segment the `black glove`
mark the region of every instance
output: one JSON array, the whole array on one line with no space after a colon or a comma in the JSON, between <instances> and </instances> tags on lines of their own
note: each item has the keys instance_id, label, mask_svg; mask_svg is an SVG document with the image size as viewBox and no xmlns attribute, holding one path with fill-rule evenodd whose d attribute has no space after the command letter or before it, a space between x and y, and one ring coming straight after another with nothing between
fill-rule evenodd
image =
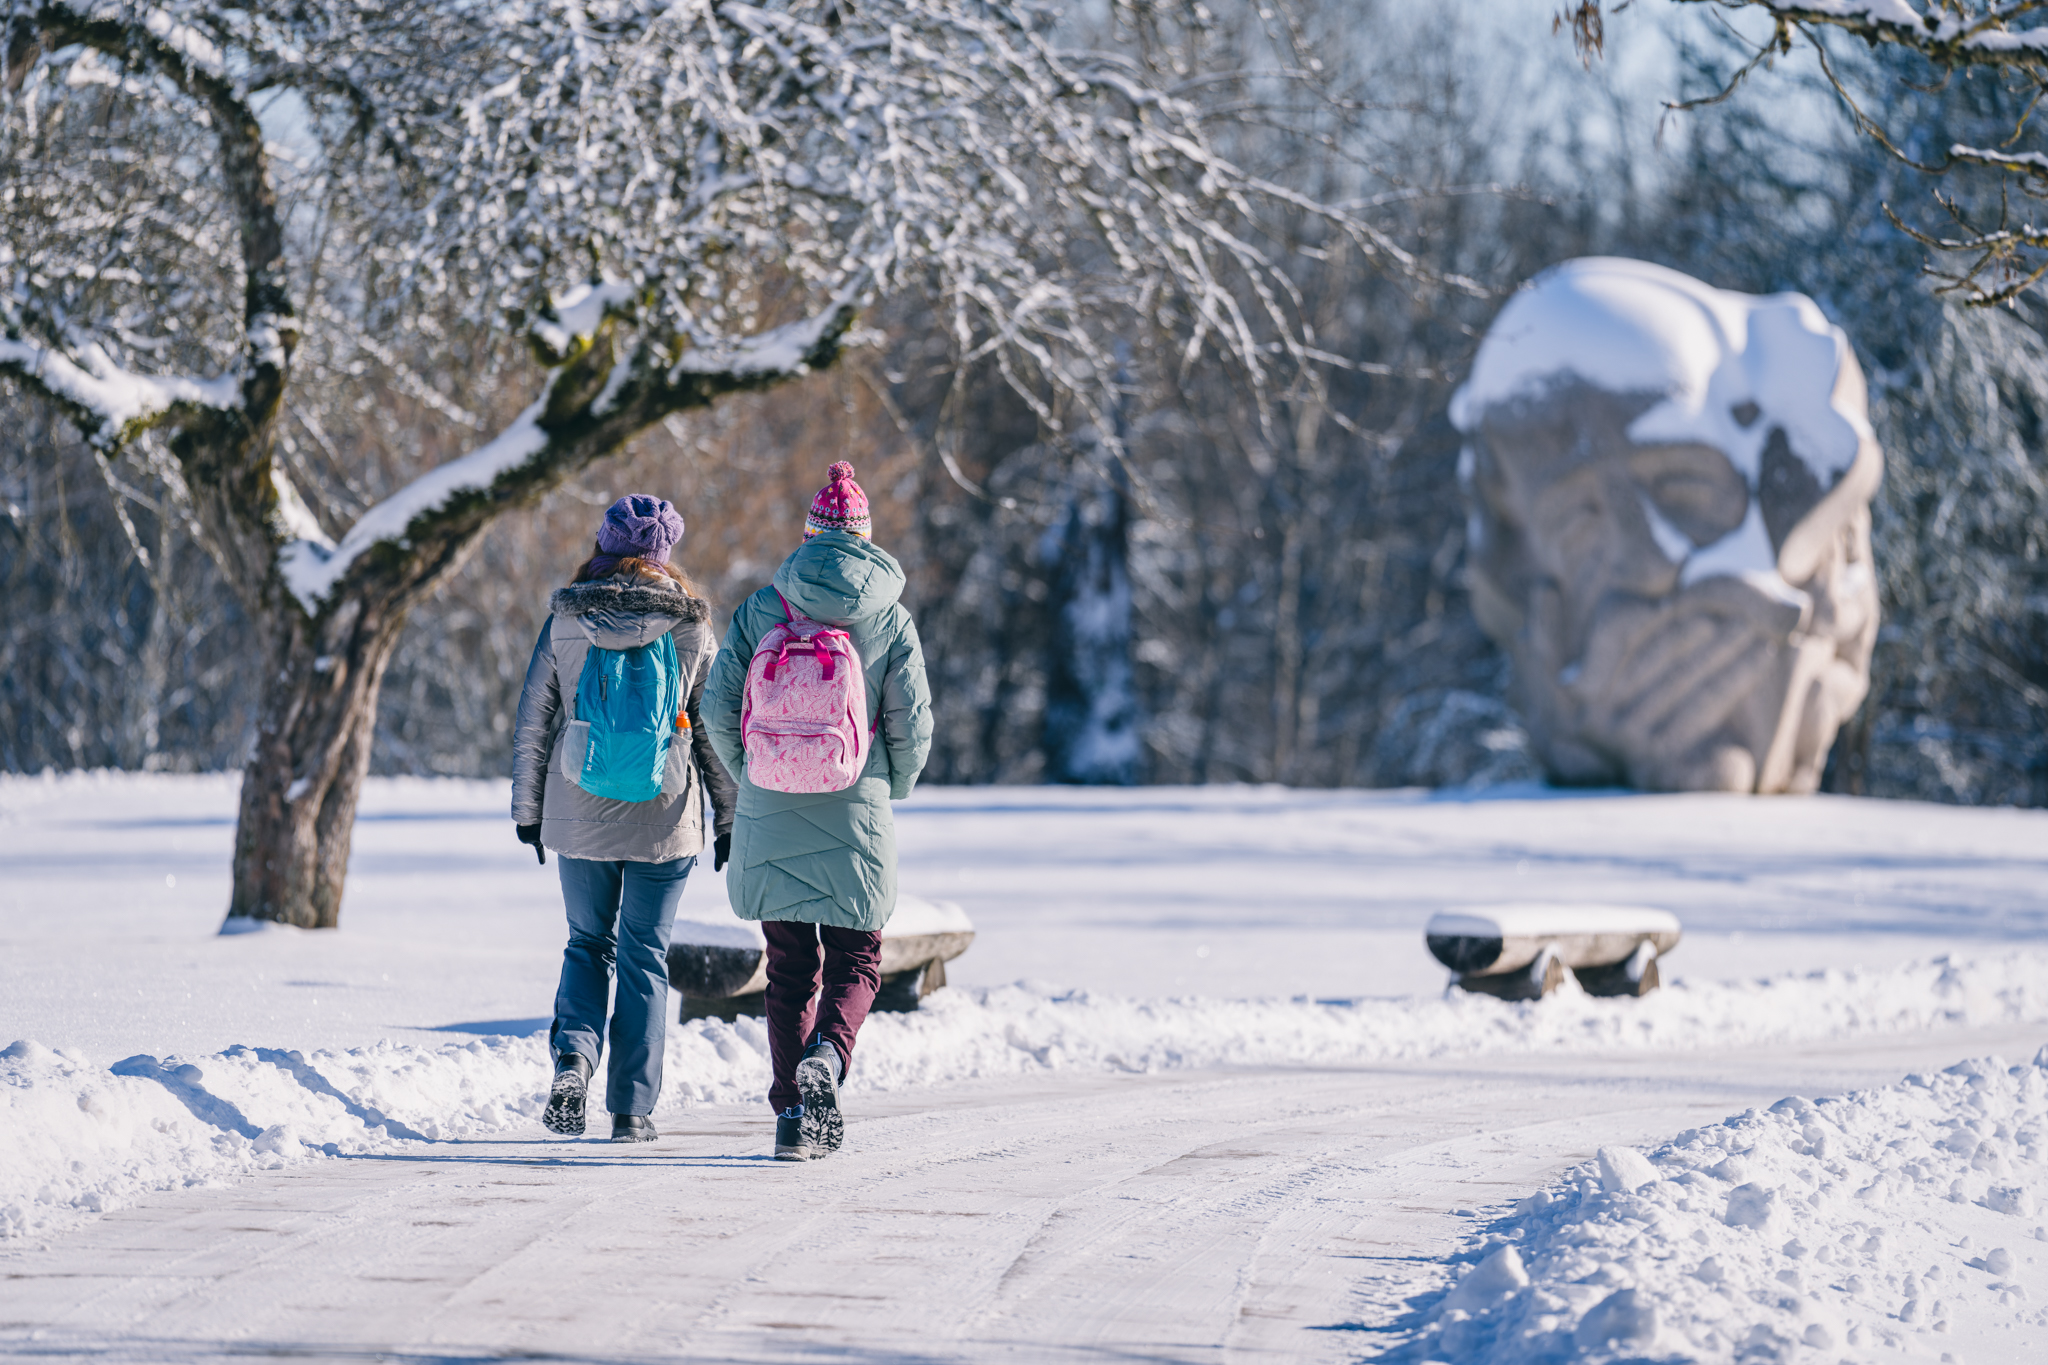
<instances>
[{"instance_id":1,"label":"black glove","mask_svg":"<svg viewBox=\"0 0 2048 1365\"><path fill-rule=\"evenodd\" d=\"M729 859L732 837L730 833L716 835L714 841L714 871L722 871Z\"/></svg>"},{"instance_id":2,"label":"black glove","mask_svg":"<svg viewBox=\"0 0 2048 1365\"><path fill-rule=\"evenodd\" d=\"M539 863L544 866L546 861L545 851L541 843L541 825L537 823L528 825L515 826L517 838L522 842L530 845L534 848Z\"/></svg>"}]
</instances>

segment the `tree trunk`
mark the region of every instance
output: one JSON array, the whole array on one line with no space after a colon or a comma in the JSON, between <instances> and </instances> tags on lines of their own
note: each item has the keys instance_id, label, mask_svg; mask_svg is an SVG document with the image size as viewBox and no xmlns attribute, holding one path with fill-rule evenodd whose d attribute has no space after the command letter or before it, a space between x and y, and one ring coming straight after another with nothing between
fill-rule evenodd
<instances>
[{"instance_id":1,"label":"tree trunk","mask_svg":"<svg viewBox=\"0 0 2048 1365\"><path fill-rule=\"evenodd\" d=\"M369 764L381 682L404 620L403 612L369 606L358 598L315 621L287 608L277 612L266 657L267 678L256 741L242 783L229 919L267 920L310 928L337 928L358 799Z\"/></svg>"}]
</instances>

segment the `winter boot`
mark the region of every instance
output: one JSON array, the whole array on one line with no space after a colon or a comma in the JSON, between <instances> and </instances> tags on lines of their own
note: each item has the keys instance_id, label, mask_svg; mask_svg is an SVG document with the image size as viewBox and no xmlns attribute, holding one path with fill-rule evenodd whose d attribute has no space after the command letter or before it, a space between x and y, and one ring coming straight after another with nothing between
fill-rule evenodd
<instances>
[{"instance_id":1,"label":"winter boot","mask_svg":"<svg viewBox=\"0 0 2048 1365\"><path fill-rule=\"evenodd\" d=\"M614 1115L611 1141L615 1143L653 1141L659 1133L646 1115Z\"/></svg>"},{"instance_id":2,"label":"winter boot","mask_svg":"<svg viewBox=\"0 0 2048 1365\"><path fill-rule=\"evenodd\" d=\"M592 1070L590 1063L578 1054L568 1052L557 1059L557 1068L542 1122L547 1129L560 1135L579 1136L585 1132L585 1106L588 1081Z\"/></svg>"},{"instance_id":3,"label":"winter boot","mask_svg":"<svg viewBox=\"0 0 2048 1365\"><path fill-rule=\"evenodd\" d=\"M803 1135L803 1106L797 1104L778 1114L776 1121L775 1159L783 1161L803 1161L809 1159L811 1154Z\"/></svg>"},{"instance_id":4,"label":"winter boot","mask_svg":"<svg viewBox=\"0 0 2048 1365\"><path fill-rule=\"evenodd\" d=\"M843 1138L843 1122L837 1099L837 1086L843 1074L842 1060L835 1045L819 1037L804 1053L796 1069L795 1079L801 1100L801 1125L804 1143L814 1158L838 1150Z\"/></svg>"}]
</instances>

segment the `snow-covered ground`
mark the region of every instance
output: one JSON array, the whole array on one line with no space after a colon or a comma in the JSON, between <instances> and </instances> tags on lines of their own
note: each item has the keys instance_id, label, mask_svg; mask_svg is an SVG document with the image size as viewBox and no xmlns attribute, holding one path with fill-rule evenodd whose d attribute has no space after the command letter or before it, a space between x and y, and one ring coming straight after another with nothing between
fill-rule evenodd
<instances>
[{"instance_id":1,"label":"snow-covered ground","mask_svg":"<svg viewBox=\"0 0 2048 1365\"><path fill-rule=\"evenodd\" d=\"M948 969L955 984L990 987L1023 980L1136 998L1178 995L1347 999L1438 994L1444 977L1423 948L1419 927L1433 910L1520 899L1661 905L1681 915L1688 937L1664 966L1668 979L1710 980L1998 954L2001 944L2042 942L2048 916L2048 813L1872 802L1497 792L1486 798L1224 787L1200 789L924 789L898 809L905 887L966 906L980 930L975 947ZM0 1033L113 1060L137 1051L211 1052L239 1043L298 1049L529 1033L549 1008L563 932L556 874L512 838L503 783L371 781L364 796L340 934L215 936L227 898L236 778L82 777L0 780ZM690 879L684 914L726 917L721 881L703 867Z\"/></svg>"},{"instance_id":2,"label":"snow-covered ground","mask_svg":"<svg viewBox=\"0 0 2048 1365\"><path fill-rule=\"evenodd\" d=\"M1536 1363L1596 1352L1686 1360L1810 1356L1821 1359L1939 1351L1966 1332L1996 1360L2040 1359L2048 1344L2048 1312L2035 1305L2048 1295L2048 1231L2037 1219L2048 1140L2048 1048L2036 1062L2014 1066L1978 1059L1882 1088L1814 1101L1794 1096L1675 1138L1650 1154L1613 1145L1503 1216L1472 1250L1453 1290L1423 1313L1424 1330L1403 1354L1411 1358Z\"/></svg>"},{"instance_id":3,"label":"snow-covered ground","mask_svg":"<svg viewBox=\"0 0 2048 1365\"><path fill-rule=\"evenodd\" d=\"M850 1199L865 1139L908 1210L944 1204L920 1179L1053 1180L1058 1133L1077 1145L1064 1163L1079 1192L1120 1160L1176 1174L1173 1208L1221 1169L1200 1155L1243 1128L1245 1169L1279 1181L1276 1208L1325 1209L1296 1230L1293 1308L1257 1310L1286 1355L1322 1359L1393 1350L1414 1359L1694 1358L1937 1359L1969 1341L2016 1346L2048 1288L2031 1270L2048 1100L2030 1056L2048 1032L2048 814L1851 801L1495 793L1486 798L1226 788L1194 790L927 790L899 809L906 887L966 906L979 938L923 1012L872 1020L849 1089L854 1147L826 1179ZM561 918L553 875L511 839L501 783L373 782L366 794L341 932L217 935L235 802L232 778L0 779L0 1045L0 1250L0 1354L21 1322L103 1350L131 1309L88 1298L58 1310L39 1267L101 1255L132 1218L197 1218L229 1194L167 1192L246 1177L342 1199L375 1168L388 1186L465 1151L480 1161L533 1143ZM1445 994L1419 929L1435 909L1504 899L1665 905L1687 923L1661 992L1640 1002L1565 995L1531 1006ZM765 1038L745 1019L672 1028L657 1158L749 1159L765 1141ZM1386 1215L1328 1213L1401 1165L1370 1159L1365 1129L1390 1126L1392 1151L1436 1150L1451 1112L1473 1143L1422 1182L1384 1266L1327 1261ZM911 1313L940 1359L987 1358L992 1339L952 1337ZM1084 1123L1143 1132L1159 1162L1093 1141ZM693 879L685 914L724 917L722 889L706 869ZM796 1213L756 1189L729 1216L768 1227ZM1610 1097L1588 1111L1543 1117L1566 1080ZM1091 1254L1142 1258L1155 1244L1134 1232L1096 1237ZM1039 1354L1117 1339L1040 1324ZM1006 1150L1037 1113L1094 1116ZM415 1321L370 1319L363 1342L422 1340ZM1183 1269L1189 1293L1232 1268L1228 1251ZM1493 1102L1451 1101L1454 1077L1484 1073ZM1296 1149L1320 1149L1330 1169L1280 1180ZM926 1214L891 1233L942 1254ZM719 1358L778 1358L771 1347L724 1338ZM204 1358L213 1345L159 1345L139 1358ZM1996 1047L2023 1064L1942 1069ZM1305 1085L1354 1117L1338 1123L1298 1095ZM1186 1357L1233 1352L1242 1322ZM1085 1322L1137 1330L1106 1302Z\"/></svg>"}]
</instances>

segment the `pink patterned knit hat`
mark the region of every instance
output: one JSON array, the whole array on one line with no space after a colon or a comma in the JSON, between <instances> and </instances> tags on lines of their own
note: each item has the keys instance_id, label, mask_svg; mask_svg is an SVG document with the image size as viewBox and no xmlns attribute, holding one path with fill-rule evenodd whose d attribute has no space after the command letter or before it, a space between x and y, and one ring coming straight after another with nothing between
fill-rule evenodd
<instances>
[{"instance_id":1,"label":"pink patterned knit hat","mask_svg":"<svg viewBox=\"0 0 2048 1365\"><path fill-rule=\"evenodd\" d=\"M849 462L838 461L828 469L829 482L814 496L805 525L804 540L825 531L841 531L872 539L872 525L868 500L862 488L854 480L854 468Z\"/></svg>"}]
</instances>

